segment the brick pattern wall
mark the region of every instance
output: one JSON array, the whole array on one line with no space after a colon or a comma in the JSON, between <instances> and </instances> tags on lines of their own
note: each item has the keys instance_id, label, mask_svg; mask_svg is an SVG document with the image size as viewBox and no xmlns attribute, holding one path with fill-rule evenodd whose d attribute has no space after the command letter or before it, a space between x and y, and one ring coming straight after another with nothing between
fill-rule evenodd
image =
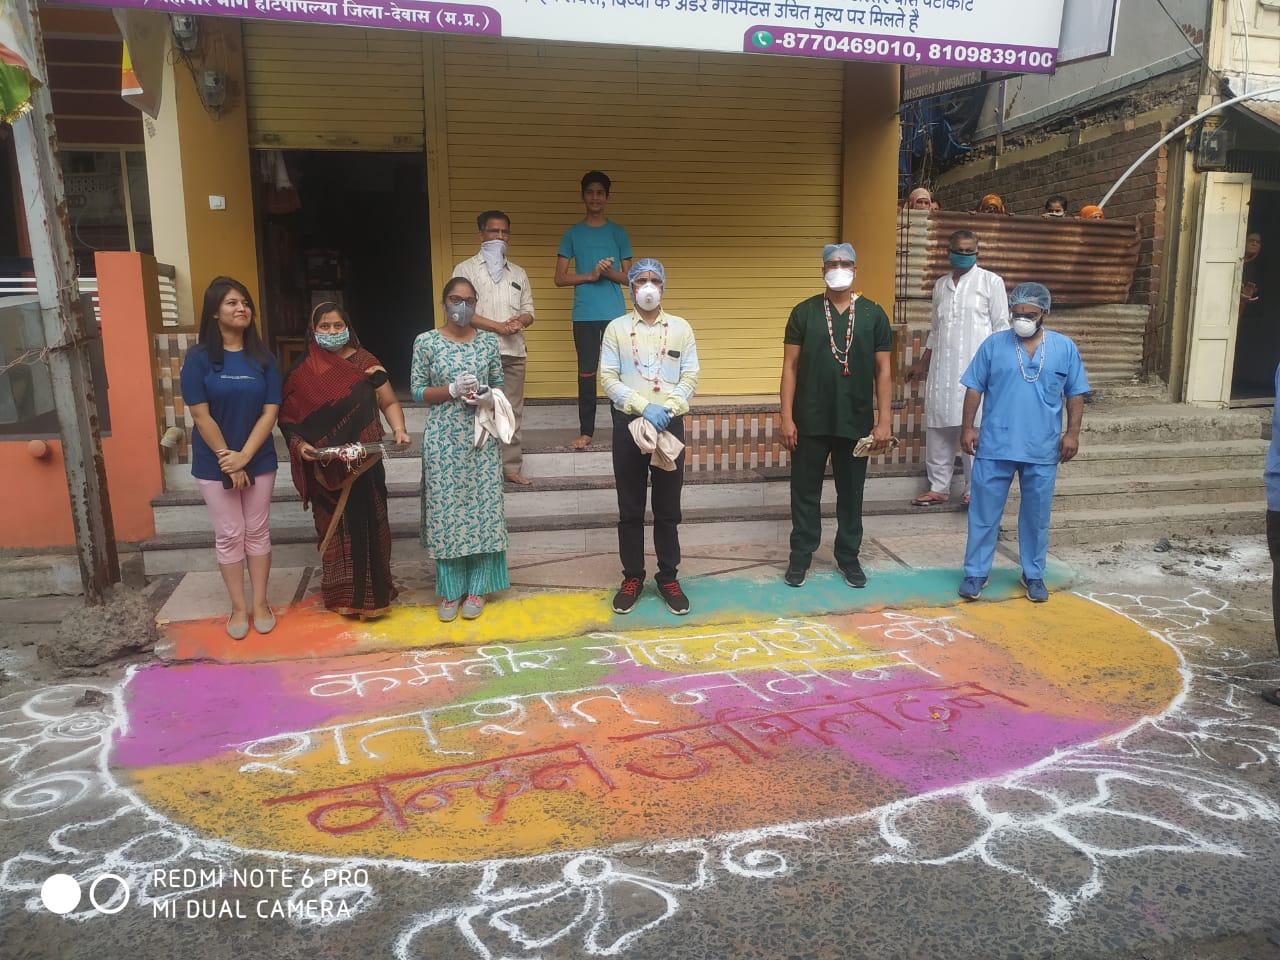
<instances>
[{"instance_id":1,"label":"brick pattern wall","mask_svg":"<svg viewBox=\"0 0 1280 960\"><path fill-rule=\"evenodd\" d=\"M196 334L177 334L161 333L155 335L158 387L164 414L164 429L175 426L183 429L183 436L177 448L166 453L170 464L190 464L190 438L194 425L189 412L181 397L180 374L183 358L189 345L196 341Z\"/></svg>"},{"instance_id":2,"label":"brick pattern wall","mask_svg":"<svg viewBox=\"0 0 1280 960\"><path fill-rule=\"evenodd\" d=\"M696 407L685 420L687 450L686 473L697 473L789 467L789 454L780 442L779 414L773 409L746 407L729 412L699 413ZM923 351L928 334L928 328L910 329L903 325L894 325L894 369L900 372L895 377L893 401L893 434L899 438L899 446L889 454L873 458L870 467L872 473L886 466L913 468L923 467L923 396L921 387L906 387L901 381L901 374Z\"/></svg>"}]
</instances>

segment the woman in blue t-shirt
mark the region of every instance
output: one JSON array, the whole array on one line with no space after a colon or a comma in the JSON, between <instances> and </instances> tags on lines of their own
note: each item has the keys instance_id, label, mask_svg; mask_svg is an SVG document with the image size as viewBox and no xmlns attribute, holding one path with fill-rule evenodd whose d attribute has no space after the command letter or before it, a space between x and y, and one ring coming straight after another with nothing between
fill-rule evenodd
<instances>
[{"instance_id":1,"label":"woman in blue t-shirt","mask_svg":"<svg viewBox=\"0 0 1280 960\"><path fill-rule=\"evenodd\" d=\"M192 445L192 472L207 505L215 535L217 560L232 606L225 630L235 640L243 639L249 631L249 611L244 588L244 567L247 558L252 594L252 622L258 633L268 633L277 621L267 602L271 547L269 523L270 505L278 463L271 435L281 403L281 379L276 361L265 347L253 323L256 309L246 287L230 277L217 277L204 294L198 343L188 349L181 374L182 395L196 427Z\"/></svg>"}]
</instances>

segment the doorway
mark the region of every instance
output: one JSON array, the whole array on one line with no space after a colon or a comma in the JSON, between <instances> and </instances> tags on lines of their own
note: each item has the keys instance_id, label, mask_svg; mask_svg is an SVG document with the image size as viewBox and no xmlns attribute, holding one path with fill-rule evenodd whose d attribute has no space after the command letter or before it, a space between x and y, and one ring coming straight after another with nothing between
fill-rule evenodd
<instances>
[{"instance_id":1,"label":"doorway","mask_svg":"<svg viewBox=\"0 0 1280 960\"><path fill-rule=\"evenodd\" d=\"M1280 185L1255 179L1252 186L1247 229L1250 236L1256 235L1262 247L1254 259L1248 259L1248 246L1242 277L1242 285L1233 369L1231 399L1233 405L1270 403L1275 396L1275 373L1280 360Z\"/></svg>"},{"instance_id":2,"label":"doorway","mask_svg":"<svg viewBox=\"0 0 1280 960\"><path fill-rule=\"evenodd\" d=\"M260 225L264 310L272 342L283 362L291 361L304 340L313 305L327 300L344 305L362 344L386 366L397 392L407 392L413 339L434 326L425 159L424 154L297 150L285 151L258 151L258 208Z\"/></svg>"}]
</instances>

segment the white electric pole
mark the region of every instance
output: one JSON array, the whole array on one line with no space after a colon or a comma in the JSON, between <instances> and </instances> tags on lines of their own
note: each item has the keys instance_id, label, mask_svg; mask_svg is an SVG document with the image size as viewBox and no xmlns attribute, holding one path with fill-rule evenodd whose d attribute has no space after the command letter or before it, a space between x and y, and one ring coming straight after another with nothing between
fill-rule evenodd
<instances>
[{"instance_id":1,"label":"white electric pole","mask_svg":"<svg viewBox=\"0 0 1280 960\"><path fill-rule=\"evenodd\" d=\"M90 355L90 342L99 332L83 315L74 260L50 94L47 85L32 81L32 110L13 123L17 162L40 304L43 330L62 449L85 601L88 605L102 602L107 587L119 580L119 567L108 493ZM47 77L37 0L17 0L17 12L32 41L37 62L31 66Z\"/></svg>"}]
</instances>

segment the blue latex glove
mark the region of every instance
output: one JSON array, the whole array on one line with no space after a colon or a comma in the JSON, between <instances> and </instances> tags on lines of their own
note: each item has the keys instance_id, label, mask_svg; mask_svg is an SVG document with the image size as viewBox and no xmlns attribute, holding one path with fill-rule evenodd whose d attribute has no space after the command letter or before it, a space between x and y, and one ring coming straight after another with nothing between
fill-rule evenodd
<instances>
[{"instance_id":1,"label":"blue latex glove","mask_svg":"<svg viewBox=\"0 0 1280 960\"><path fill-rule=\"evenodd\" d=\"M665 431L671 420L671 414L665 407L652 403L648 403L642 414L644 420L653 425L658 432Z\"/></svg>"}]
</instances>

